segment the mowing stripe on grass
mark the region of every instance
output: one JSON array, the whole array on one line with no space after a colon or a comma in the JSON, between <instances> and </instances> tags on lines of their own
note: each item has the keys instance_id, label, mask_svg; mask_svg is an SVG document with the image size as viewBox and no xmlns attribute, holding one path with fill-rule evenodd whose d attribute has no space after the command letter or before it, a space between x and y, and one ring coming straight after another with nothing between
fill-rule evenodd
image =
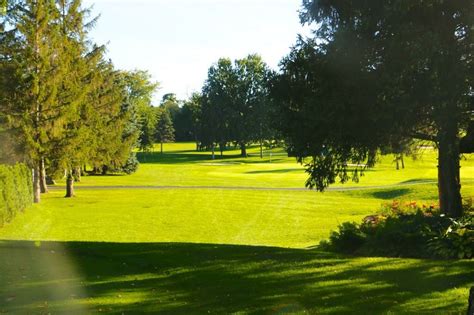
<instances>
[{"instance_id":1,"label":"mowing stripe on grass","mask_svg":"<svg viewBox=\"0 0 474 315\"><path fill-rule=\"evenodd\" d=\"M82 185L80 186L75 186L76 189L100 190L119 189L153 189L151 190L160 189L181 189L186 190L186 189L229 190L247 190L270 191L312 191L308 188L288 187L265 187L243 186L212 186L190 185L186 186L164 185L106 185ZM437 181L431 180L424 180L415 182L386 185L366 186L351 186L343 187L339 186L333 187L328 187L326 191L353 191L362 190L385 189L401 187L437 184ZM63 185L59 186L49 186L48 188L52 190L57 190L64 189ZM467 180L462 182L474 182L474 180Z\"/></svg>"}]
</instances>

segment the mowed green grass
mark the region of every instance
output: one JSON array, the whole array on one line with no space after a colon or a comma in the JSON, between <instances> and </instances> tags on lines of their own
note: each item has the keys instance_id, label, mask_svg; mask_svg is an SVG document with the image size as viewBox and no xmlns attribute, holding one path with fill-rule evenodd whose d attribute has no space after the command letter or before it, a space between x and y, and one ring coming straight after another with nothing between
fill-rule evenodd
<instances>
[{"instance_id":1,"label":"mowed green grass","mask_svg":"<svg viewBox=\"0 0 474 315\"><path fill-rule=\"evenodd\" d=\"M78 190L76 198L67 200L63 198L64 193L55 191L50 193L43 202L18 217L9 225L0 230L0 239L19 240L88 241L121 242L181 242L256 245L302 248L318 245L319 241L328 237L329 230L346 221L359 220L380 204L380 200L375 199L365 200L359 196L347 197L340 193L333 192L323 195L314 192L298 191L268 191L205 189L178 190L174 189L152 190Z\"/></svg>"},{"instance_id":2,"label":"mowed green grass","mask_svg":"<svg viewBox=\"0 0 474 315\"><path fill-rule=\"evenodd\" d=\"M183 186L234 186L257 187L287 187L300 188L304 187L307 176L302 165L296 163L296 159L292 157L287 157L282 149L265 150L263 160L259 156L259 148L255 146L248 149L250 157L246 158L239 157L240 151L235 149L224 152L222 159L217 151L215 160L211 160L211 153L206 151L202 152L196 152L194 143L173 143L164 145L165 154L161 155L157 144L154 152L142 153L137 154L142 162L137 173L130 176L101 176L87 177L80 185L100 185ZM359 183L349 182L345 186L372 186L402 184L426 181L436 182L437 176L437 170L436 151L429 149L419 151L418 159L405 158L406 169L397 171L393 162L393 156L386 156L381 158L376 168L366 171ZM474 183L474 157L467 154L462 162L461 174L464 182L469 183Z\"/></svg>"},{"instance_id":3,"label":"mowed green grass","mask_svg":"<svg viewBox=\"0 0 474 315\"><path fill-rule=\"evenodd\" d=\"M238 158L238 151L226 152L226 159L209 160L209 152L192 152L193 144L165 144L165 154L148 153L136 174L129 176L85 176L79 186L215 186L219 188L153 189L118 189L103 187L99 189L78 189L76 199L65 199L63 190L55 190L45 196L42 203L31 208L0 230L0 287L0 313L24 314L147 313L239 313L243 314L278 313L343 314L419 313L460 314L465 312L469 287L474 284L474 261L440 261L385 258L356 258L321 252L315 246L343 221L357 221L378 209L381 203L396 199L430 202L436 199L436 162L434 152L426 151L418 161L406 160L406 170L396 171L391 157L382 158L380 165L365 176L359 184L349 182L349 186L383 186L379 188L318 193L312 191L229 189L224 187L303 187L306 176L301 166L275 149L271 164L268 156L262 160L257 156L258 148L252 148L249 159ZM463 163L463 192L466 197L474 194L474 164L469 157Z\"/></svg>"}]
</instances>

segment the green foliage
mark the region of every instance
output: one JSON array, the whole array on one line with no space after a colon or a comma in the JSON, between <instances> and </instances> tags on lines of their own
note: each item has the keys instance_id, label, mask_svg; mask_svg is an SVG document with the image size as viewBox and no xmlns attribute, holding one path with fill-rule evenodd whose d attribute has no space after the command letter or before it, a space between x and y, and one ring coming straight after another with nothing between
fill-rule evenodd
<instances>
[{"instance_id":1,"label":"green foliage","mask_svg":"<svg viewBox=\"0 0 474 315\"><path fill-rule=\"evenodd\" d=\"M460 137L466 130L472 117L473 63L472 45L473 39L472 19L474 12L472 1L368 1L304 0L300 20L314 26L313 38L300 38L288 56L283 59L281 73L273 82L274 98L280 105L280 129L288 143L289 151L307 166L309 177L307 185L322 190L337 182L358 181L361 173L374 165L376 153L388 144L393 151L405 151L404 144L414 138L434 142L439 150L440 190L441 210L454 218L462 214L459 177Z\"/></svg>"},{"instance_id":2,"label":"green foliage","mask_svg":"<svg viewBox=\"0 0 474 315\"><path fill-rule=\"evenodd\" d=\"M131 152L128 159L127 160L120 168L119 171L129 175L135 173L138 169L139 165L139 161L138 160L135 152Z\"/></svg>"},{"instance_id":3,"label":"green foliage","mask_svg":"<svg viewBox=\"0 0 474 315\"><path fill-rule=\"evenodd\" d=\"M185 101L183 105L180 109L173 121L174 127L175 129L176 141L195 141L197 142L200 137L201 132L201 128L200 124L202 112L201 113L202 105L202 98L201 94L197 93L193 93L189 99Z\"/></svg>"},{"instance_id":4,"label":"green foliage","mask_svg":"<svg viewBox=\"0 0 474 315\"><path fill-rule=\"evenodd\" d=\"M129 71L120 73L124 97L123 104L131 114L130 117L130 125L134 128L138 129L138 134L137 145L141 151L147 151L153 146L154 140L154 134L157 121L156 110L152 105L152 97L158 87L158 83L152 81L149 73L145 71Z\"/></svg>"},{"instance_id":5,"label":"green foliage","mask_svg":"<svg viewBox=\"0 0 474 315\"><path fill-rule=\"evenodd\" d=\"M469 213L458 220L451 219L439 214L439 210L432 206L425 206L419 207L414 203L407 203L401 207L399 202L394 202L391 207L387 205L383 206L381 214L366 217L361 224L353 223L344 223L338 227L338 230L331 233L329 240L321 243L323 248L339 252L366 255L377 255L391 257L451 258L466 259L471 258L474 252L474 234L473 223L474 217Z\"/></svg>"},{"instance_id":6,"label":"green foliage","mask_svg":"<svg viewBox=\"0 0 474 315\"><path fill-rule=\"evenodd\" d=\"M222 58L208 70L208 77L203 87L202 93L201 132L198 138L203 145L209 147L218 144L222 149L227 143L232 142L240 146L242 156L246 156L246 146L253 141L262 141L273 136L270 120L270 105L267 82L271 74L265 62L257 55L250 55L245 58L233 61L226 58Z\"/></svg>"},{"instance_id":7,"label":"green foliage","mask_svg":"<svg viewBox=\"0 0 474 315\"><path fill-rule=\"evenodd\" d=\"M353 222L345 222L338 226L338 231L332 231L329 239L329 243L326 241L322 241L321 244L322 248L332 249L338 252L345 253L353 253L363 245L366 239L366 235L362 232L357 224Z\"/></svg>"},{"instance_id":8,"label":"green foliage","mask_svg":"<svg viewBox=\"0 0 474 315\"><path fill-rule=\"evenodd\" d=\"M450 219L450 224L446 227L444 227L439 230L427 229L426 234L430 238L428 242L428 250L437 256L444 258L466 259L473 258L474 252L474 216L468 215L459 219Z\"/></svg>"},{"instance_id":9,"label":"green foliage","mask_svg":"<svg viewBox=\"0 0 474 315\"><path fill-rule=\"evenodd\" d=\"M155 141L155 132L157 121L156 109L150 105L138 108L138 113L140 129L140 133L138 141L140 150L146 152L152 148Z\"/></svg>"},{"instance_id":10,"label":"green foliage","mask_svg":"<svg viewBox=\"0 0 474 315\"><path fill-rule=\"evenodd\" d=\"M170 112L164 107L159 107L156 112L157 116L157 121L155 133L155 140L161 143L170 142L174 141L174 129L172 120Z\"/></svg>"},{"instance_id":11,"label":"green foliage","mask_svg":"<svg viewBox=\"0 0 474 315\"><path fill-rule=\"evenodd\" d=\"M27 168L24 164L17 164L13 166L5 165L0 165L0 227L9 222L20 212L32 204L33 198L33 194L31 170Z\"/></svg>"},{"instance_id":12,"label":"green foliage","mask_svg":"<svg viewBox=\"0 0 474 315\"><path fill-rule=\"evenodd\" d=\"M117 168L126 163L131 151L135 148L140 130L139 107L148 105L157 85L150 82L148 73L142 71L130 72L119 72L105 57L105 47L94 44L89 37L89 29L94 26L96 19L89 20L90 9L84 8L81 0L52 1L48 0L25 0L13 2L5 17L0 19L0 53L1 89L0 142L7 144L13 142L22 146L23 159L40 174L45 162L47 171L51 176L68 173L86 164L103 168ZM14 159L17 150L9 150L2 159ZM35 190L35 201L39 201L39 190ZM36 187L40 176L34 176Z\"/></svg>"},{"instance_id":13,"label":"green foliage","mask_svg":"<svg viewBox=\"0 0 474 315\"><path fill-rule=\"evenodd\" d=\"M163 96L163 99L160 105L160 107L166 110L170 115L170 117L173 122L173 127L175 127L174 123L178 114L181 112L180 101L178 101L175 95L176 94L167 94Z\"/></svg>"}]
</instances>

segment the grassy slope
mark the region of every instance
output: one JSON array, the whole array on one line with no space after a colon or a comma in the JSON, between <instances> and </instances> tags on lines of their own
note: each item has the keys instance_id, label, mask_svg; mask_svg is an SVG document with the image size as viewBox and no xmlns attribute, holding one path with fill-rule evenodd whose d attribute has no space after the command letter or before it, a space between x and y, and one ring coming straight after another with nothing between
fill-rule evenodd
<instances>
[{"instance_id":1,"label":"grassy slope","mask_svg":"<svg viewBox=\"0 0 474 315\"><path fill-rule=\"evenodd\" d=\"M232 312L255 313L281 311L308 311L312 313L379 313L388 311L414 313L429 310L443 313L447 311L462 312L465 308L468 286L474 284L474 261L454 262L400 259L339 257L306 248L316 244L341 222L360 218L374 211L382 201L395 198L432 200L436 198L436 188L432 183L373 190L318 193L303 191L200 190L134 190L132 194L126 190L78 190L78 197L72 200L62 199L63 191L55 191L46 196L43 203L32 208L0 231L0 286L0 312L24 313L73 312L166 312L175 313ZM294 160L278 156L279 162L262 163L259 158L226 158L224 162L207 160L208 153L193 154L189 144L166 145L175 151L164 156L150 154L146 157L156 163L142 164L138 173L131 176L85 177L81 185L199 185L285 187L300 187L305 176ZM434 179L433 154L428 152L423 160L407 162L407 170L396 172L389 158L365 177L360 185L379 185ZM466 196L474 189L469 180L474 179L473 163L468 160L463 165ZM252 247L259 245L278 247Z\"/></svg>"}]
</instances>

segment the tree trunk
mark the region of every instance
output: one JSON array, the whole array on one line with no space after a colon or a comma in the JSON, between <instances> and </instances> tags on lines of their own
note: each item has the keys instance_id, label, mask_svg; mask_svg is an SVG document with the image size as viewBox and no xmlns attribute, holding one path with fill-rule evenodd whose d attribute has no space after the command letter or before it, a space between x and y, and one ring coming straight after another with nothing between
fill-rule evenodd
<instances>
[{"instance_id":1,"label":"tree trunk","mask_svg":"<svg viewBox=\"0 0 474 315\"><path fill-rule=\"evenodd\" d=\"M438 184L440 208L441 212L450 217L457 218L461 216L463 212L461 195L460 170L460 163L459 140L456 133L456 128L452 128L450 132L439 132L438 137L439 141L438 148Z\"/></svg>"},{"instance_id":2,"label":"tree trunk","mask_svg":"<svg viewBox=\"0 0 474 315\"><path fill-rule=\"evenodd\" d=\"M68 173L66 183L66 193L65 198L69 198L74 197L74 177L72 173L72 171L68 171Z\"/></svg>"},{"instance_id":3,"label":"tree trunk","mask_svg":"<svg viewBox=\"0 0 474 315\"><path fill-rule=\"evenodd\" d=\"M40 174L39 163L34 167L33 172L33 191L34 203L39 203L41 200L40 178Z\"/></svg>"},{"instance_id":4,"label":"tree trunk","mask_svg":"<svg viewBox=\"0 0 474 315\"><path fill-rule=\"evenodd\" d=\"M403 154L400 155L401 165L402 169L405 169L404 159Z\"/></svg>"},{"instance_id":5,"label":"tree trunk","mask_svg":"<svg viewBox=\"0 0 474 315\"><path fill-rule=\"evenodd\" d=\"M40 192L43 193L48 193L48 189L46 179L46 174L45 167L44 158L42 158L40 159L39 168L39 174L40 188Z\"/></svg>"},{"instance_id":6,"label":"tree trunk","mask_svg":"<svg viewBox=\"0 0 474 315\"><path fill-rule=\"evenodd\" d=\"M108 167L107 165L103 165L102 167L102 171L101 174L105 176L105 174L106 176L108 171Z\"/></svg>"},{"instance_id":7,"label":"tree trunk","mask_svg":"<svg viewBox=\"0 0 474 315\"><path fill-rule=\"evenodd\" d=\"M263 142L261 139L260 144L260 158L263 159Z\"/></svg>"},{"instance_id":8,"label":"tree trunk","mask_svg":"<svg viewBox=\"0 0 474 315\"><path fill-rule=\"evenodd\" d=\"M470 292L468 300L468 308L467 315L474 315L474 286L470 288Z\"/></svg>"},{"instance_id":9,"label":"tree trunk","mask_svg":"<svg viewBox=\"0 0 474 315\"><path fill-rule=\"evenodd\" d=\"M221 143L219 143L220 156L222 160L223 157L224 145Z\"/></svg>"},{"instance_id":10,"label":"tree trunk","mask_svg":"<svg viewBox=\"0 0 474 315\"><path fill-rule=\"evenodd\" d=\"M242 142L240 144L241 152L241 156L243 157L247 157L247 153L246 144Z\"/></svg>"},{"instance_id":11,"label":"tree trunk","mask_svg":"<svg viewBox=\"0 0 474 315\"><path fill-rule=\"evenodd\" d=\"M212 160L216 159L215 158L215 145L214 142L211 146L212 152Z\"/></svg>"},{"instance_id":12,"label":"tree trunk","mask_svg":"<svg viewBox=\"0 0 474 315\"><path fill-rule=\"evenodd\" d=\"M74 170L74 175L75 179L77 182L81 182L81 176L82 174L81 169L80 167L76 167Z\"/></svg>"},{"instance_id":13,"label":"tree trunk","mask_svg":"<svg viewBox=\"0 0 474 315\"><path fill-rule=\"evenodd\" d=\"M399 158L398 154L395 158L396 166L396 170L399 170Z\"/></svg>"}]
</instances>

